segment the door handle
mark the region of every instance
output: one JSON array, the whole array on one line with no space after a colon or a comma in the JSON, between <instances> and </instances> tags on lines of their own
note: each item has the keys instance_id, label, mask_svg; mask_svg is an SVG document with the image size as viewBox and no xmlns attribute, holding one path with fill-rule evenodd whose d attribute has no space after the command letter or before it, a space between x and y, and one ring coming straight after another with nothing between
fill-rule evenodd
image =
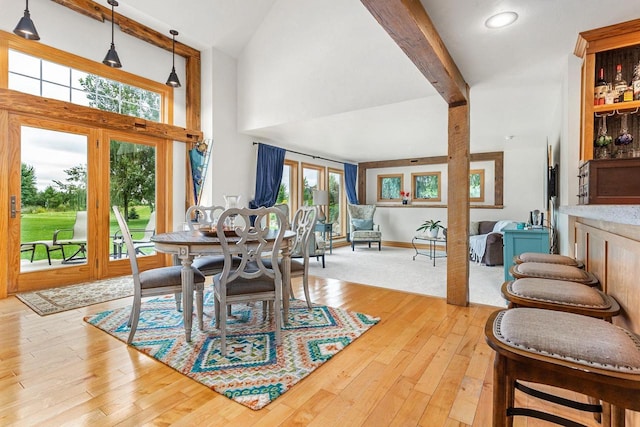
<instances>
[{"instance_id":1,"label":"door handle","mask_svg":"<svg viewBox=\"0 0 640 427\"><path fill-rule=\"evenodd\" d=\"M17 211L16 206L16 196L14 195L13 194L10 198L10 217L12 218L16 218Z\"/></svg>"}]
</instances>

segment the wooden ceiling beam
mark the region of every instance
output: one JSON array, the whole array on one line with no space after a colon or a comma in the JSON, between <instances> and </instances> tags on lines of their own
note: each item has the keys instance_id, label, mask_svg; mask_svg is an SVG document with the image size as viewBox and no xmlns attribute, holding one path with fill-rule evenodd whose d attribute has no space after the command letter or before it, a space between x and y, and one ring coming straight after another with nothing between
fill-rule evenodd
<instances>
[{"instance_id":1,"label":"wooden ceiling beam","mask_svg":"<svg viewBox=\"0 0 640 427\"><path fill-rule=\"evenodd\" d=\"M172 38L124 16L114 11L114 24L118 25L122 32L144 41L150 44L168 51L172 52ZM100 22L111 21L111 9L89 0L52 0L52 1ZM175 50L176 54L185 58L194 57L200 57L199 51L186 45L176 41Z\"/></svg>"},{"instance_id":2,"label":"wooden ceiling beam","mask_svg":"<svg viewBox=\"0 0 640 427\"><path fill-rule=\"evenodd\" d=\"M364 5L428 80L450 106L468 103L468 86L419 0L361 0Z\"/></svg>"},{"instance_id":3,"label":"wooden ceiling beam","mask_svg":"<svg viewBox=\"0 0 640 427\"><path fill-rule=\"evenodd\" d=\"M0 110L31 115L35 117L44 117L91 126L120 131L134 132L171 140L185 142L190 149L193 143L204 140L201 130L183 128L167 124L155 122L139 118L106 111L62 101L19 92L10 89L0 88Z\"/></svg>"}]
</instances>

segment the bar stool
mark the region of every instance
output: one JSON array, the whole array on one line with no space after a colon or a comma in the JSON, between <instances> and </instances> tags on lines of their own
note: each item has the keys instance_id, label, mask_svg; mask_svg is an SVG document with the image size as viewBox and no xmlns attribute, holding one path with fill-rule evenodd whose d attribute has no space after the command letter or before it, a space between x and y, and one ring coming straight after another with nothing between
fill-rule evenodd
<instances>
[{"instance_id":1,"label":"bar stool","mask_svg":"<svg viewBox=\"0 0 640 427\"><path fill-rule=\"evenodd\" d=\"M488 318L485 328L486 341L495 352L493 391L493 427L512 426L514 416L528 416L567 426L581 425L566 418L528 408L514 407L514 397L516 389L538 398L583 411L602 412L602 406L573 401L533 389L520 383L524 381L553 386L594 397L610 404L610 411L603 413L603 425L625 426L625 409L640 411L640 336L602 320L577 314L533 308L514 308L495 312Z\"/></svg>"},{"instance_id":2,"label":"bar stool","mask_svg":"<svg viewBox=\"0 0 640 427\"><path fill-rule=\"evenodd\" d=\"M591 286L599 286L599 281L597 277L588 271L572 266L557 264L534 262L525 262L520 264L514 264L510 269L511 275L516 279L529 277L547 279L562 280L580 283Z\"/></svg>"},{"instance_id":3,"label":"bar stool","mask_svg":"<svg viewBox=\"0 0 640 427\"><path fill-rule=\"evenodd\" d=\"M509 308L522 307L529 307L569 312L603 319L610 322L612 317L618 315L620 311L620 306L614 298L595 288L578 283L569 281L534 278L522 278L503 283L501 290L504 297L509 303Z\"/></svg>"},{"instance_id":4,"label":"bar stool","mask_svg":"<svg viewBox=\"0 0 640 427\"><path fill-rule=\"evenodd\" d=\"M519 264L526 262L535 262L566 265L580 268L584 268L584 264L580 261L570 257L556 254L543 253L529 252L525 252L518 255L514 256L513 261L514 263Z\"/></svg>"}]
</instances>

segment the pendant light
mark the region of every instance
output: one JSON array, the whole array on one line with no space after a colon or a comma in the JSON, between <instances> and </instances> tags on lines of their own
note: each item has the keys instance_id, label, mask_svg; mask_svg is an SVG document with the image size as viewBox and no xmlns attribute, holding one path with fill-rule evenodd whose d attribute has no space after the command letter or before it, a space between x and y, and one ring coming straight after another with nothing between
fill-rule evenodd
<instances>
[{"instance_id":1,"label":"pendant light","mask_svg":"<svg viewBox=\"0 0 640 427\"><path fill-rule=\"evenodd\" d=\"M31 19L28 4L28 0L26 0L26 7L24 11L24 16L20 20L13 32L17 35L26 39L31 40L40 40L40 38L33 22Z\"/></svg>"},{"instance_id":2,"label":"pendant light","mask_svg":"<svg viewBox=\"0 0 640 427\"><path fill-rule=\"evenodd\" d=\"M175 30L169 30L173 37L172 54L173 66L167 81L166 85L176 88L182 87L181 86L180 82L175 70L175 38L179 33Z\"/></svg>"},{"instance_id":3,"label":"pendant light","mask_svg":"<svg viewBox=\"0 0 640 427\"><path fill-rule=\"evenodd\" d=\"M115 0L108 0L108 4L111 5L112 11L111 15L112 37L110 48L107 53L102 63L114 68L121 68L122 66L117 53L115 49L114 40L114 7L118 6L118 2Z\"/></svg>"}]
</instances>

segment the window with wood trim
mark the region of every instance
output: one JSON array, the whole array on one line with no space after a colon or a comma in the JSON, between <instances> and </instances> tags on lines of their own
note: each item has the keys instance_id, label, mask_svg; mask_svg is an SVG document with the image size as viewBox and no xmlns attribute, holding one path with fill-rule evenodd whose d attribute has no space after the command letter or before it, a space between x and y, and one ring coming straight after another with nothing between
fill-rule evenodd
<instances>
[{"instance_id":1,"label":"window with wood trim","mask_svg":"<svg viewBox=\"0 0 640 427\"><path fill-rule=\"evenodd\" d=\"M388 201L401 201L401 196L400 192L403 191L403 174L386 174L377 176L377 201L381 202Z\"/></svg>"},{"instance_id":2,"label":"window with wood trim","mask_svg":"<svg viewBox=\"0 0 640 427\"><path fill-rule=\"evenodd\" d=\"M0 41L6 41L7 49L0 50L0 59L5 58L8 65L7 88L29 94L50 98L161 123L172 124L173 89L163 84L106 67L96 66L96 62L41 44L23 40L0 31Z\"/></svg>"},{"instance_id":3,"label":"window with wood trim","mask_svg":"<svg viewBox=\"0 0 640 427\"><path fill-rule=\"evenodd\" d=\"M470 171L470 186L469 191L470 197L470 201L475 202L484 202L485 198L485 169L476 169Z\"/></svg>"},{"instance_id":4,"label":"window with wood trim","mask_svg":"<svg viewBox=\"0 0 640 427\"><path fill-rule=\"evenodd\" d=\"M313 190L322 190L326 187L324 186L325 172L325 167L306 163L302 163L302 196L301 205L308 206L313 206Z\"/></svg>"},{"instance_id":5,"label":"window with wood trim","mask_svg":"<svg viewBox=\"0 0 640 427\"><path fill-rule=\"evenodd\" d=\"M417 201L441 201L441 172L422 172L418 173L412 173L412 200Z\"/></svg>"},{"instance_id":6,"label":"window with wood trim","mask_svg":"<svg viewBox=\"0 0 640 427\"><path fill-rule=\"evenodd\" d=\"M333 236L341 236L345 235L346 231L344 228L346 213L346 197L344 189L344 171L338 169L328 168L329 211L326 222L333 224L332 230Z\"/></svg>"}]
</instances>

